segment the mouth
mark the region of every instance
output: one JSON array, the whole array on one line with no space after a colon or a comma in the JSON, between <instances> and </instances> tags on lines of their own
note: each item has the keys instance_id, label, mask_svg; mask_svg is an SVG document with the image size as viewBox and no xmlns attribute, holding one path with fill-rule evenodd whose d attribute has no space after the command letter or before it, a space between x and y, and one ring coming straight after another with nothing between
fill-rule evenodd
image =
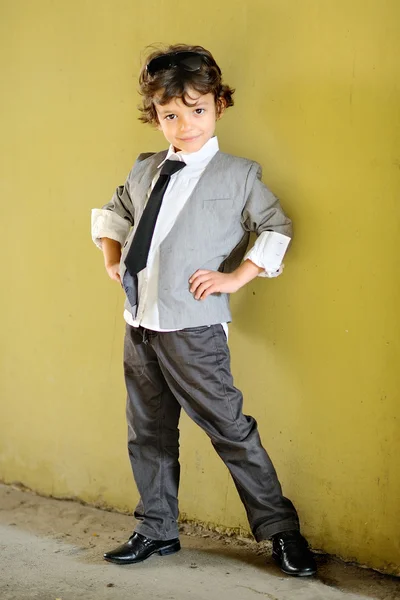
<instances>
[{"instance_id":1,"label":"mouth","mask_svg":"<svg viewBox=\"0 0 400 600\"><path fill-rule=\"evenodd\" d=\"M179 138L180 141L186 142L190 142L195 140L199 138L201 136L199 135L195 136L194 136L186 138Z\"/></svg>"}]
</instances>

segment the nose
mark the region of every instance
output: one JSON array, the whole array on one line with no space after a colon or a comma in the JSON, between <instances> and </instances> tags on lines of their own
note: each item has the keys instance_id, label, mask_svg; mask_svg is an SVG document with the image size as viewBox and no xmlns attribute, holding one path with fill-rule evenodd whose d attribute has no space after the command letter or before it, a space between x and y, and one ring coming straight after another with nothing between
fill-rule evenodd
<instances>
[{"instance_id":1,"label":"nose","mask_svg":"<svg viewBox=\"0 0 400 600\"><path fill-rule=\"evenodd\" d=\"M192 127L191 123L190 118L186 116L182 116L180 120L180 129L182 132L189 131Z\"/></svg>"}]
</instances>

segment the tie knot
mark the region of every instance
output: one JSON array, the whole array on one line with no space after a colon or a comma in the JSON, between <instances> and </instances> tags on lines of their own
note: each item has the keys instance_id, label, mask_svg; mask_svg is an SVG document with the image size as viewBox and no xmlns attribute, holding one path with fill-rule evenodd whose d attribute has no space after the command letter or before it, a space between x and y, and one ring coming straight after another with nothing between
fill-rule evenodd
<instances>
[{"instance_id":1,"label":"tie knot","mask_svg":"<svg viewBox=\"0 0 400 600\"><path fill-rule=\"evenodd\" d=\"M186 165L187 164L182 161L172 160L166 160L162 166L160 175L166 175L171 176L186 166Z\"/></svg>"}]
</instances>

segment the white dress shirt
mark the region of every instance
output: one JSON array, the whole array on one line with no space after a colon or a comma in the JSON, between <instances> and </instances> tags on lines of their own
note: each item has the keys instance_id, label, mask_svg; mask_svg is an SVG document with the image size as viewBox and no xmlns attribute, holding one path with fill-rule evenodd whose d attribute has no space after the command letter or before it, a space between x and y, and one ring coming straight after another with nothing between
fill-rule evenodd
<instances>
[{"instance_id":1,"label":"white dress shirt","mask_svg":"<svg viewBox=\"0 0 400 600\"><path fill-rule=\"evenodd\" d=\"M160 245L171 230L185 204L189 198L207 165L219 149L217 137L213 137L198 151L193 153L177 152L170 146L166 158L159 166L160 169L165 160L178 160L186 162L186 166L172 176L164 196L154 231L146 267L138 275L138 289L139 305L135 320L129 311L124 310L124 317L127 323L136 327L140 326L157 331L172 331L159 328L158 290L160 255ZM282 261L290 240L288 236L275 232L266 231L260 234L254 245L244 258L249 260L265 270L259 276L268 277L276 277L283 271ZM130 226L127 221L111 211L98 209L93 209L92 214L92 234L93 240L101 249L101 237L107 237L118 241L123 245L129 233ZM158 178L158 173L153 179L151 187L148 192L148 197ZM224 328L227 334L227 326L223 324Z\"/></svg>"}]
</instances>

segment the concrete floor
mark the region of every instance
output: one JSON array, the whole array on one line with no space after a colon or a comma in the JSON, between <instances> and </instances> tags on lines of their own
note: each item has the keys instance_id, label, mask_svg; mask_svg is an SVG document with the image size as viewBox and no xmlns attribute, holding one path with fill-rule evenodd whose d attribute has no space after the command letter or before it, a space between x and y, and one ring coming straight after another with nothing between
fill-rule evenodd
<instances>
[{"instance_id":1,"label":"concrete floor","mask_svg":"<svg viewBox=\"0 0 400 600\"><path fill-rule=\"evenodd\" d=\"M100 600L104 599L115 600L255 600L262 599L274 600L400 600L400 579L386 576L323 556L318 555L319 572L317 577L298 579L284 576L271 560L269 545L261 546L245 539L234 540L185 526L181 535L182 551L174 555L162 558L157 555L138 565L121 567L102 561L102 553L128 538L133 527L133 519L128 516L100 510L73 502L43 498L22 490L0 485L0 600Z\"/></svg>"}]
</instances>

